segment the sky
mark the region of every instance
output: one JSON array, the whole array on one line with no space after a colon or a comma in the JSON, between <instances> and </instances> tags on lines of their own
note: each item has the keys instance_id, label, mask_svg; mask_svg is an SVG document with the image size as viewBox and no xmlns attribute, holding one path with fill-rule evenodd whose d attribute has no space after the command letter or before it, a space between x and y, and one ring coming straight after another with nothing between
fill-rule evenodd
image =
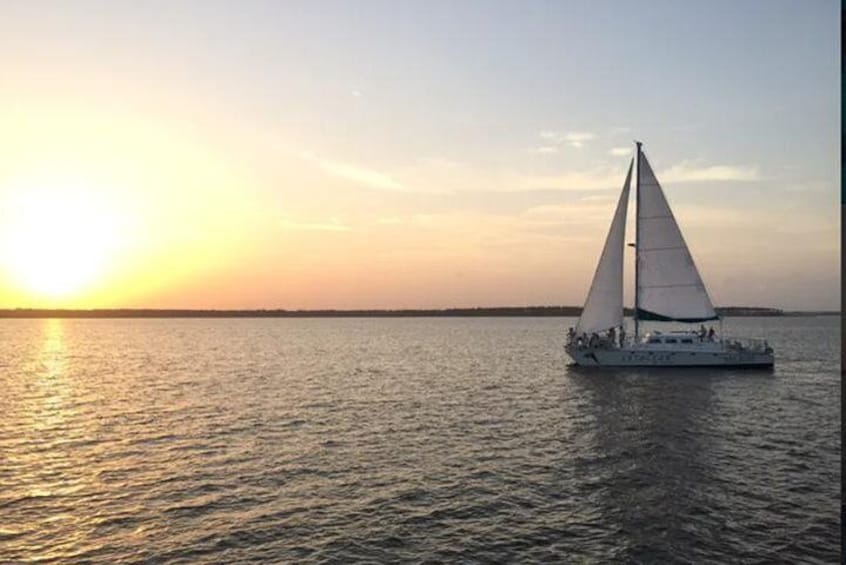
<instances>
[{"instance_id":1,"label":"sky","mask_svg":"<svg viewBox=\"0 0 846 565\"><path fill-rule=\"evenodd\" d=\"M839 132L840 128L839 3L821 0L673 1L290 1L6 2L0 3L0 307L299 308L429 308L520 305L582 305L633 153L633 139L641 139L715 304L814 309L840 309Z\"/></svg>"}]
</instances>

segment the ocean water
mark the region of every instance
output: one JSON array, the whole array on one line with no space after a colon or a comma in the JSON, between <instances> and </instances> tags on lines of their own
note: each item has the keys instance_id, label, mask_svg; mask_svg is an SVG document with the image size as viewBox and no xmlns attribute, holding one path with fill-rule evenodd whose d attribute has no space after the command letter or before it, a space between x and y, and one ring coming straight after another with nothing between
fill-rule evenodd
<instances>
[{"instance_id":1,"label":"ocean water","mask_svg":"<svg viewBox=\"0 0 846 565\"><path fill-rule=\"evenodd\" d=\"M3 320L0 329L0 562L293 563L407 562L836 563L840 558L840 337L838 317L729 319L726 331L768 338L777 355L775 371L651 370L580 371L570 368L562 347L565 330L574 320L558 318Z\"/></svg>"}]
</instances>

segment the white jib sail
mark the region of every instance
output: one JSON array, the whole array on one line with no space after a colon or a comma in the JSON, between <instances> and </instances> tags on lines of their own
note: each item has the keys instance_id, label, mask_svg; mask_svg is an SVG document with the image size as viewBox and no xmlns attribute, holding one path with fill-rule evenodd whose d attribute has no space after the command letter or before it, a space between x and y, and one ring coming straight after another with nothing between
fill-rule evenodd
<instances>
[{"instance_id":1,"label":"white jib sail","mask_svg":"<svg viewBox=\"0 0 846 565\"><path fill-rule=\"evenodd\" d=\"M598 333L613 327L622 325L623 313L623 266L625 229L632 170L631 162L605 244L582 312L576 327L576 333Z\"/></svg>"},{"instance_id":2,"label":"white jib sail","mask_svg":"<svg viewBox=\"0 0 846 565\"><path fill-rule=\"evenodd\" d=\"M641 153L639 162L638 231L637 243L638 263L638 318L646 320L658 320L696 322L717 318L713 306L676 221L655 175L645 156Z\"/></svg>"}]
</instances>

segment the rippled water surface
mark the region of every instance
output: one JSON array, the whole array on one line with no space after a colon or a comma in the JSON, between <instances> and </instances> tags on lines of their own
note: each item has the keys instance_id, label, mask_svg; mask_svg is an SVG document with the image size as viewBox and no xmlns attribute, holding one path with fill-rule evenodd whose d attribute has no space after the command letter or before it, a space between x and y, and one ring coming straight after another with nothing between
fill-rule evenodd
<instances>
[{"instance_id":1,"label":"rippled water surface","mask_svg":"<svg viewBox=\"0 0 846 565\"><path fill-rule=\"evenodd\" d=\"M839 557L840 439L839 318L729 319L726 329L738 334L766 336L777 351L775 372L684 370L575 371L562 351L563 333L573 320L557 318L112 320L4 320L0 331L0 561L219 563L395 561L682 562L837 562Z\"/></svg>"}]
</instances>

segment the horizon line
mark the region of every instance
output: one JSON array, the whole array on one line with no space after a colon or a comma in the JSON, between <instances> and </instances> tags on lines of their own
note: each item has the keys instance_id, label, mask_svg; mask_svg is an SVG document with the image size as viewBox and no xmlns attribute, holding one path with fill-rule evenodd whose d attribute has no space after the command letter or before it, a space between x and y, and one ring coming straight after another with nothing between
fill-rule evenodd
<instances>
[{"instance_id":1,"label":"horizon line","mask_svg":"<svg viewBox=\"0 0 846 565\"><path fill-rule=\"evenodd\" d=\"M135 308L10 308L0 309L0 318L144 318L243 318L372 317L508 317L512 316L537 317L570 317L579 316L583 308L579 306L499 306L487 307L422 308L326 309L227 309ZM841 310L786 310L778 308L753 306L727 306L714 308L718 313L726 317L840 315ZM631 316L633 310L625 307L623 316Z\"/></svg>"}]
</instances>

